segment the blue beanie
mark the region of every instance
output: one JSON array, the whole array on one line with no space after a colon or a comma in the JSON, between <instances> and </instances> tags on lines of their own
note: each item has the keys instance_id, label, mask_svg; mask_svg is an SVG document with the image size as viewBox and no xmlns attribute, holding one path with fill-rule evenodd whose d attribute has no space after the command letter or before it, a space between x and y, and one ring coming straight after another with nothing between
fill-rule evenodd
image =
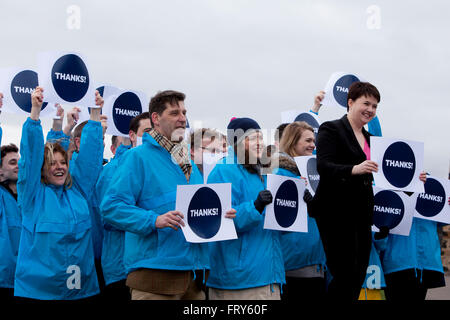
<instances>
[{"instance_id":1,"label":"blue beanie","mask_svg":"<svg viewBox=\"0 0 450 320\"><path fill-rule=\"evenodd\" d=\"M244 136L247 130L259 130L261 129L259 125L255 120L248 118L232 118L229 123L227 127L227 140L230 145L234 145L240 141Z\"/></svg>"}]
</instances>

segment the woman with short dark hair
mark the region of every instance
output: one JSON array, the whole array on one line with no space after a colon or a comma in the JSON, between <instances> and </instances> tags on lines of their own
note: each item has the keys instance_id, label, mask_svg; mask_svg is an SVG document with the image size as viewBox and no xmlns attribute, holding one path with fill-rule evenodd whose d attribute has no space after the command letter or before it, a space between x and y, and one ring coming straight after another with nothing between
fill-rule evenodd
<instances>
[{"instance_id":1,"label":"woman with short dark hair","mask_svg":"<svg viewBox=\"0 0 450 320\"><path fill-rule=\"evenodd\" d=\"M323 244L327 260L327 266L333 278L328 288L328 294L331 299L357 300L365 277L370 255L372 239L371 227L372 223L373 206L372 173L378 171L378 164L370 160L370 134L363 128L375 117L378 104L380 100L380 95L376 87L366 82L355 82L350 86L348 96L348 113L340 119L323 123L319 128L317 139L317 168L320 175L320 180L312 206Z\"/></svg>"}]
</instances>

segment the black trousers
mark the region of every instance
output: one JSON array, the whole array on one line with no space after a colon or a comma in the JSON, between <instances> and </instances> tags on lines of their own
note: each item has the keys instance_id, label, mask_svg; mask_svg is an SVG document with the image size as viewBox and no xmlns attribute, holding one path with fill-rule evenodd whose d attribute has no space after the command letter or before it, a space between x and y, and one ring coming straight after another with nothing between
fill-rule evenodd
<instances>
[{"instance_id":1,"label":"black trousers","mask_svg":"<svg viewBox=\"0 0 450 320\"><path fill-rule=\"evenodd\" d=\"M3 303L7 302L11 302L15 300L14 293L14 289L12 288L0 288L0 302Z\"/></svg>"},{"instance_id":2,"label":"black trousers","mask_svg":"<svg viewBox=\"0 0 450 320\"><path fill-rule=\"evenodd\" d=\"M126 280L122 280L110 284L105 287L103 294L103 299L108 301L112 300L119 301L131 301L131 296L130 289L126 284Z\"/></svg>"},{"instance_id":3,"label":"black trousers","mask_svg":"<svg viewBox=\"0 0 450 320\"><path fill-rule=\"evenodd\" d=\"M358 300L361 288L365 279L371 250L372 240L371 226L368 219L350 218L355 216L344 212L340 213L334 211L332 215L315 217L326 256L328 269L331 274L332 279L328 287L327 298L331 300L341 300L354 301Z\"/></svg>"},{"instance_id":4,"label":"black trousers","mask_svg":"<svg viewBox=\"0 0 450 320\"><path fill-rule=\"evenodd\" d=\"M408 269L391 273L385 275L386 286L385 290L386 300L395 301L424 301L426 297L428 288L433 288L445 286L445 279L443 274L439 272L428 270L422 270Z\"/></svg>"},{"instance_id":5,"label":"black trousers","mask_svg":"<svg viewBox=\"0 0 450 320\"><path fill-rule=\"evenodd\" d=\"M281 296L281 300L290 302L311 301L316 300L314 301L324 300L326 291L326 286L325 279L320 277L306 278L286 277L286 285L283 286L283 292Z\"/></svg>"}]
</instances>

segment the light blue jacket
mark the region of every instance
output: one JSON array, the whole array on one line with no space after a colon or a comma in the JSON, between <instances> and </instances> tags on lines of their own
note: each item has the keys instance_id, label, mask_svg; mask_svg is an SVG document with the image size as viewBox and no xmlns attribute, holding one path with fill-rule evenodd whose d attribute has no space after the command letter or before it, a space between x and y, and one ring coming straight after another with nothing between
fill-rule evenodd
<instances>
[{"instance_id":1,"label":"light blue jacket","mask_svg":"<svg viewBox=\"0 0 450 320\"><path fill-rule=\"evenodd\" d=\"M175 230L169 227L156 229L155 222L158 216L175 209L177 185L196 184L202 184L202 177L196 165L191 160L192 172L188 182L179 165L173 161L169 152L158 144L149 134L143 134L143 144L128 151L113 177L102 201L100 208L105 222L119 229L126 230L124 262L128 273L141 268L168 270L191 270L210 269L207 244L187 243L181 229Z\"/></svg>"},{"instance_id":2,"label":"light blue jacket","mask_svg":"<svg viewBox=\"0 0 450 320\"><path fill-rule=\"evenodd\" d=\"M437 222L414 217L409 236L404 236L391 234L383 241L374 242L381 253L382 259L382 263L385 274L391 273L408 269L429 270L444 273L441 258L441 250L437 230Z\"/></svg>"},{"instance_id":3,"label":"light blue jacket","mask_svg":"<svg viewBox=\"0 0 450 320\"><path fill-rule=\"evenodd\" d=\"M281 236L281 242L284 260L285 271L299 269L307 266L318 265L324 267L326 263L325 253L318 229L315 219L308 216L308 232L283 232ZM280 175L298 178L293 172L282 168L276 168L273 173Z\"/></svg>"},{"instance_id":4,"label":"light blue jacket","mask_svg":"<svg viewBox=\"0 0 450 320\"><path fill-rule=\"evenodd\" d=\"M70 141L70 136L68 136L62 131L54 131L53 129L49 129L51 130L47 133L46 141L54 143L55 142L57 142L67 151L69 147Z\"/></svg>"},{"instance_id":5,"label":"light blue jacket","mask_svg":"<svg viewBox=\"0 0 450 320\"><path fill-rule=\"evenodd\" d=\"M88 204L89 214L91 218L91 235L93 243L94 252L94 256L95 260L100 260L102 253L103 231L103 226L99 210L99 201L95 192L91 192L93 193L89 194L87 200ZM73 164L77 162L79 152L74 151L71 158L70 163L69 170L71 174L73 170L77 167ZM97 181L100 174L103 168L102 163L103 157L100 162L100 170L95 172L98 175L89 177L94 180L94 186ZM85 132L83 127L82 135ZM95 186L93 190L95 191ZM81 150L81 144L80 147Z\"/></svg>"},{"instance_id":6,"label":"light blue jacket","mask_svg":"<svg viewBox=\"0 0 450 320\"><path fill-rule=\"evenodd\" d=\"M206 286L222 289L239 289L252 288L276 283L285 284L285 272L280 240L280 232L263 228L265 215L265 210L262 215L255 209L254 202L260 191L265 190L265 184L257 174L251 174L241 165L237 163L237 158L231 148L227 157L220 160L208 177L208 183L232 183L232 206L237 212L234 221L237 233L238 239L210 243L210 250L211 270Z\"/></svg>"},{"instance_id":7,"label":"light blue jacket","mask_svg":"<svg viewBox=\"0 0 450 320\"><path fill-rule=\"evenodd\" d=\"M101 169L101 163L103 148L101 122L89 121L84 129L81 141L82 151L71 169L73 183L71 189L63 186L47 185L41 182L41 169L44 159L44 143L41 123L28 118L23 126L20 152L18 190L18 201L23 219L23 224L15 277L15 296L44 300L65 299L69 300L85 298L97 294L99 290L95 268L91 235L91 224L86 197L93 192L96 177Z\"/></svg>"},{"instance_id":8,"label":"light blue jacket","mask_svg":"<svg viewBox=\"0 0 450 320\"><path fill-rule=\"evenodd\" d=\"M17 205L17 202L11 194L2 186L0 186L0 251L1 255L0 262L0 288L14 288L14 277L17 257L20 239L21 227L22 223L21 215ZM2 130L0 126L0 144L1 146Z\"/></svg>"},{"instance_id":9,"label":"light blue jacket","mask_svg":"<svg viewBox=\"0 0 450 320\"><path fill-rule=\"evenodd\" d=\"M103 223L103 243L101 261L104 279L106 285L125 279L127 275L123 260L125 241L125 231L118 229L107 223ZM101 202L105 195L107 189L112 181L113 175L119 166L121 160L124 155L130 148L130 146L125 146L121 144L117 149L114 157L108 164L104 166L96 185L96 189L97 199Z\"/></svg>"}]
</instances>

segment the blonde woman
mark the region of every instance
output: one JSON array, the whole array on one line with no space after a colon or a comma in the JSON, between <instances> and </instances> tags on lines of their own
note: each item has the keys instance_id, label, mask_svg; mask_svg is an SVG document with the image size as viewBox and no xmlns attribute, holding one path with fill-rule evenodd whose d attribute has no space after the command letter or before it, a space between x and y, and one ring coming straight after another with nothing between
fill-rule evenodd
<instances>
[{"instance_id":1,"label":"blonde woman","mask_svg":"<svg viewBox=\"0 0 450 320\"><path fill-rule=\"evenodd\" d=\"M313 300L325 298L325 281L324 276L325 258L325 254L316 223L314 218L308 217L308 233L292 232L287 232L282 234L281 241L286 272L286 285L283 290L282 298L289 301ZM300 178L301 174L299 171L293 158L299 156L311 156L315 148L315 135L312 127L305 122L292 122L285 128L280 141L279 167L274 169L275 174Z\"/></svg>"},{"instance_id":2,"label":"blonde woman","mask_svg":"<svg viewBox=\"0 0 450 320\"><path fill-rule=\"evenodd\" d=\"M38 86L31 96L32 102L31 114L23 126L20 150L21 156L19 163L18 200L23 219L23 226L18 256L15 283L15 296L33 299L48 300L72 300L90 297L99 293L91 234L91 220L86 199L95 185L95 179L102 167L103 144L100 117L100 108L91 111L91 119L85 127L81 143L83 147L70 175L68 154L59 143L44 143L43 133L39 117L43 99L43 89ZM96 92L96 105L103 105L103 100Z\"/></svg>"}]
</instances>

